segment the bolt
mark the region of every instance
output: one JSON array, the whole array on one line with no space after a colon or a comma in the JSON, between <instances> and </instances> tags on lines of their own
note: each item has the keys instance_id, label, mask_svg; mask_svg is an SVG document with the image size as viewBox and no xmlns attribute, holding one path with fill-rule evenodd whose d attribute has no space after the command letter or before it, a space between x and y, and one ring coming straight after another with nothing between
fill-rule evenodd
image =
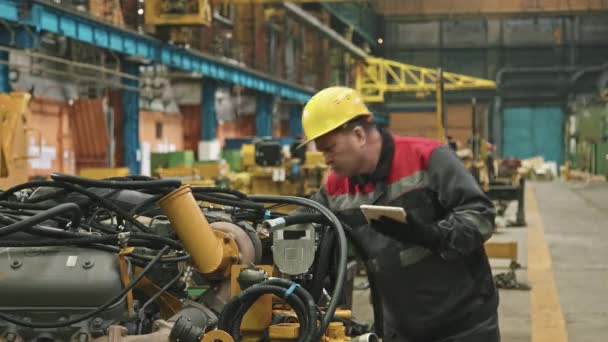
<instances>
[{"instance_id":1,"label":"bolt","mask_svg":"<svg viewBox=\"0 0 608 342\"><path fill-rule=\"evenodd\" d=\"M103 323L104 322L102 318L98 317L92 321L92 324L94 329L100 329Z\"/></svg>"},{"instance_id":2,"label":"bolt","mask_svg":"<svg viewBox=\"0 0 608 342\"><path fill-rule=\"evenodd\" d=\"M13 259L11 262L11 268L16 269L22 266L22 261L19 259Z\"/></svg>"},{"instance_id":3,"label":"bolt","mask_svg":"<svg viewBox=\"0 0 608 342\"><path fill-rule=\"evenodd\" d=\"M88 260L84 262L82 267L86 269L88 269L94 266L94 262L89 260Z\"/></svg>"},{"instance_id":4,"label":"bolt","mask_svg":"<svg viewBox=\"0 0 608 342\"><path fill-rule=\"evenodd\" d=\"M231 239L230 238L229 236L224 236L223 239L224 243L227 244L229 243Z\"/></svg>"}]
</instances>

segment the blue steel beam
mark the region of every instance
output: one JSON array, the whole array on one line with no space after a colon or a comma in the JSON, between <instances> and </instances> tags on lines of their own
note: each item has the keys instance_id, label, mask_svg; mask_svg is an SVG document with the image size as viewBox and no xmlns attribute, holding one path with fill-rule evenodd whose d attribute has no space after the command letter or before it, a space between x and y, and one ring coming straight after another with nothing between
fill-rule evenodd
<instances>
[{"instance_id":1,"label":"blue steel beam","mask_svg":"<svg viewBox=\"0 0 608 342\"><path fill-rule=\"evenodd\" d=\"M139 134L139 92L130 89L139 88L139 81L134 79L123 78L123 84L130 87L122 90L123 122L124 165L130 169L130 173L136 175L140 173L141 169L140 161L138 157L140 153ZM122 72L139 78L139 64L127 61L122 61Z\"/></svg>"},{"instance_id":2,"label":"blue steel beam","mask_svg":"<svg viewBox=\"0 0 608 342\"><path fill-rule=\"evenodd\" d=\"M272 113L272 105L273 99L272 95L267 94L263 93L259 93L256 100L256 136L261 137L271 137L272 135L273 122Z\"/></svg>"},{"instance_id":3,"label":"blue steel beam","mask_svg":"<svg viewBox=\"0 0 608 342\"><path fill-rule=\"evenodd\" d=\"M90 17L80 12L69 10L49 2L40 0L32 1L27 18L19 18L18 6L23 6L23 1L11 0L0 0L0 18L8 21L33 27L35 32L45 31L63 35L73 39L117 52L146 61L162 64L187 71L200 73L211 78L236 84L259 91L280 96L289 99L301 102L307 101L312 96L312 91L306 88L274 78L259 72L227 63L209 55L180 49L150 37L141 35L134 31L118 28Z\"/></svg>"},{"instance_id":4,"label":"blue steel beam","mask_svg":"<svg viewBox=\"0 0 608 342\"><path fill-rule=\"evenodd\" d=\"M289 126L289 135L294 138L302 134L303 134L303 130L301 120L302 110L302 106L298 105L293 105L290 107Z\"/></svg>"},{"instance_id":5,"label":"blue steel beam","mask_svg":"<svg viewBox=\"0 0 608 342\"><path fill-rule=\"evenodd\" d=\"M216 138L216 130L217 124L215 106L215 95L217 87L217 81L210 78L204 77L202 82L201 107L200 105L201 115L201 139L204 141L209 141Z\"/></svg>"},{"instance_id":6,"label":"blue steel beam","mask_svg":"<svg viewBox=\"0 0 608 342\"><path fill-rule=\"evenodd\" d=\"M9 66L5 63L8 63L9 55L8 51L0 51L0 93L7 93L11 91L10 81L9 76Z\"/></svg>"}]
</instances>

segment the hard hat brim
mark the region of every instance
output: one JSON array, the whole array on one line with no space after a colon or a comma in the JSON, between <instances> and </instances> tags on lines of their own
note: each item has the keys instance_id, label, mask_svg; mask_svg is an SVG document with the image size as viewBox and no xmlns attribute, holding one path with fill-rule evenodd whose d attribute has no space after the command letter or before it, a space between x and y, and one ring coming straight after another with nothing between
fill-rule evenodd
<instances>
[{"instance_id":1,"label":"hard hat brim","mask_svg":"<svg viewBox=\"0 0 608 342\"><path fill-rule=\"evenodd\" d=\"M350 118L341 123L336 127L332 128L317 135L308 139L296 147L296 149L301 149L299 148L303 147L313 141L341 127L348 123L350 121L355 119L359 117L365 116L369 117L370 121L374 119L373 118L374 114L370 112L368 113L363 113L353 118Z\"/></svg>"}]
</instances>

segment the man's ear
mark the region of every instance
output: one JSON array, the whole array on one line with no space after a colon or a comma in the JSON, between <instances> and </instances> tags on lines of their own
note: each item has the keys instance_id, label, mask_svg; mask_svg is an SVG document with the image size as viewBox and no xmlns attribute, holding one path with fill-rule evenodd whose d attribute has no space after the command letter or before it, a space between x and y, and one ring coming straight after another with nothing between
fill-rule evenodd
<instances>
[{"instance_id":1,"label":"man's ear","mask_svg":"<svg viewBox=\"0 0 608 342\"><path fill-rule=\"evenodd\" d=\"M353 128L353 134L355 134L355 138L360 147L364 146L367 140L367 135L364 129L360 126L355 126L357 127Z\"/></svg>"}]
</instances>

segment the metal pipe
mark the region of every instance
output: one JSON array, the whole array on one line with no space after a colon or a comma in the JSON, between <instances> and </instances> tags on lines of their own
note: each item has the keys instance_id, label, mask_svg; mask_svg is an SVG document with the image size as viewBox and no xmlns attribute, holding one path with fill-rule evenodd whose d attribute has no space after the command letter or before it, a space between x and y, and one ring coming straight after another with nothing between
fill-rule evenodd
<instances>
[{"instance_id":1,"label":"metal pipe","mask_svg":"<svg viewBox=\"0 0 608 342\"><path fill-rule=\"evenodd\" d=\"M341 46L346 50L358 57L364 60L371 57L361 49L343 37L335 31L322 23L316 18L308 13L298 6L292 3L284 3L284 6L289 14L303 23L310 26L318 31Z\"/></svg>"},{"instance_id":2,"label":"metal pipe","mask_svg":"<svg viewBox=\"0 0 608 342\"><path fill-rule=\"evenodd\" d=\"M40 58L55 62L82 68L101 72L105 74L109 74L129 79L138 80L140 79L128 74L110 69L108 69L94 65L69 60L35 52L33 51L13 49L5 46L0 46L0 51L6 51L11 53L24 54L30 57Z\"/></svg>"},{"instance_id":3,"label":"metal pipe","mask_svg":"<svg viewBox=\"0 0 608 342\"><path fill-rule=\"evenodd\" d=\"M581 68L582 69L578 71L573 74L570 79L570 83L574 83L575 82L586 73L589 72L601 72L605 70L608 70L608 62L598 66L593 66Z\"/></svg>"},{"instance_id":4,"label":"metal pipe","mask_svg":"<svg viewBox=\"0 0 608 342\"><path fill-rule=\"evenodd\" d=\"M583 67L577 66L569 66L567 67L504 67L499 70L496 75L496 81L497 89L502 84L504 75L507 73L538 73L561 72L573 72L577 71Z\"/></svg>"},{"instance_id":5,"label":"metal pipe","mask_svg":"<svg viewBox=\"0 0 608 342\"><path fill-rule=\"evenodd\" d=\"M0 64L7 65L18 69L27 71L31 72L35 68L38 70L51 74L70 77L75 80L85 80L102 84L116 88L130 90L140 92L139 88L129 86L125 85L120 82L110 81L102 81L96 77L90 76L79 75L63 71L53 69L38 65L25 65L16 63L12 63L4 61L0 61Z\"/></svg>"}]
</instances>

